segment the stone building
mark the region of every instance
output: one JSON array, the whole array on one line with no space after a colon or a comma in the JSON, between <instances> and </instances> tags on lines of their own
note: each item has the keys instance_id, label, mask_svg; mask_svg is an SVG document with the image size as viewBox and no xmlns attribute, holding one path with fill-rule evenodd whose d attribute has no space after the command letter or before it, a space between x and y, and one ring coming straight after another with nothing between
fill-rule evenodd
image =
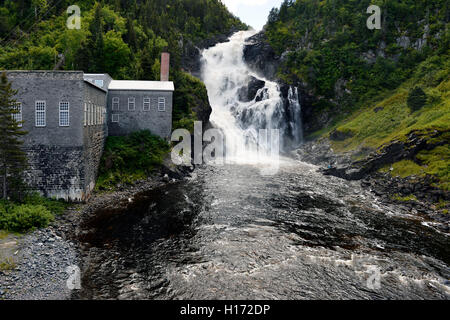
<instances>
[{"instance_id":1,"label":"stone building","mask_svg":"<svg viewBox=\"0 0 450 320\"><path fill-rule=\"evenodd\" d=\"M110 115L108 118L108 126L110 134L114 136L125 135L129 134L137 130L149 130L154 134L158 135L166 139L170 138L172 127L172 105L174 86L173 82L143 81L120 81L114 80L109 84L108 95L108 112Z\"/></svg>"},{"instance_id":2,"label":"stone building","mask_svg":"<svg viewBox=\"0 0 450 320\"><path fill-rule=\"evenodd\" d=\"M172 97L174 89L173 83L168 81L115 81L107 74L85 74L81 71L7 71L7 76L18 93L15 97L20 112L13 116L19 121L24 121L23 126L28 133L24 139L24 148L28 155L30 167L26 174L27 181L31 188L39 192L45 196L74 201L86 201L95 186L101 157L103 152L105 140L108 135L123 135L146 129L164 138L170 137L172 126ZM161 68L162 73L168 72L168 58ZM168 74L162 78L168 80Z\"/></svg>"}]
</instances>

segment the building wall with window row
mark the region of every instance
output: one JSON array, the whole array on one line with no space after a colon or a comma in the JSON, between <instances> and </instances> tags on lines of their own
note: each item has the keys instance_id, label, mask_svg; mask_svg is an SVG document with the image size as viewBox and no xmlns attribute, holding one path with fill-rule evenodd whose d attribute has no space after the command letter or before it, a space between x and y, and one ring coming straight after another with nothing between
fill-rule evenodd
<instances>
[{"instance_id":1,"label":"building wall with window row","mask_svg":"<svg viewBox=\"0 0 450 320\"><path fill-rule=\"evenodd\" d=\"M99 88L85 81L83 72L69 71L8 71L7 76L12 83L13 88L18 90L18 94L14 97L21 106L21 112L20 116L24 122L22 128L28 132L24 137L24 148L28 156L29 168L26 172L26 180L33 190L37 191L46 196L68 200L81 201L88 199L90 191L89 184L95 183L95 176L98 170L99 154L89 141L95 141L103 147L107 134L106 125L85 129L84 124L84 103L90 100L101 106L106 110L106 91Z\"/></svg>"},{"instance_id":2,"label":"building wall with window row","mask_svg":"<svg viewBox=\"0 0 450 320\"><path fill-rule=\"evenodd\" d=\"M147 130L166 139L170 138L172 126L173 82L141 81L115 81L107 74L86 75L80 71L7 71L7 77L12 83L13 88L19 90L16 96L18 113L12 116L18 121L24 120L23 127L28 133L24 138L24 148L28 154L29 168L26 173L26 179L31 188L48 197L76 201L86 201L94 188L107 135L126 135L136 131ZM127 90L117 90L123 85Z\"/></svg>"},{"instance_id":3,"label":"building wall with window row","mask_svg":"<svg viewBox=\"0 0 450 320\"><path fill-rule=\"evenodd\" d=\"M108 97L108 125L109 135L116 136L126 135L136 131L145 130L149 130L154 134L166 139L170 138L172 127L172 115L173 93L169 91L147 91L141 90L137 91L121 90L109 90Z\"/></svg>"}]
</instances>

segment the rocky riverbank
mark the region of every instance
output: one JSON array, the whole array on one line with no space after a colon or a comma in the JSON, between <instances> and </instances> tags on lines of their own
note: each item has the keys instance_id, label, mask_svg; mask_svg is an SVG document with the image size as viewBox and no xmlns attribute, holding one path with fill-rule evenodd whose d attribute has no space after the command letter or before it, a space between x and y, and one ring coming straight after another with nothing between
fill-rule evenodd
<instances>
[{"instance_id":1,"label":"rocky riverbank","mask_svg":"<svg viewBox=\"0 0 450 320\"><path fill-rule=\"evenodd\" d=\"M388 164L403 159L410 159L421 150L435 148L425 140L411 132L408 140L403 142L395 141L376 152L372 152L361 160L352 160L360 157L366 151L362 150L339 153L334 151L328 138L322 138L306 143L292 154L299 160L319 166L321 172L325 175L335 176L343 179L360 181L362 187L370 190L385 203L399 205L411 213L427 217L437 222L436 226L440 231L450 233L450 216L448 212L449 192L445 191L434 186L435 179L431 176L420 177L416 176L404 178L392 176L390 172L380 172L379 169ZM440 202L445 204L439 207Z\"/></svg>"},{"instance_id":2,"label":"rocky riverbank","mask_svg":"<svg viewBox=\"0 0 450 320\"><path fill-rule=\"evenodd\" d=\"M119 208L131 202L134 197L139 194L167 184L173 183L189 175L193 168L176 168L166 162L160 171L146 180L139 181L131 186L119 185L115 191L99 193L94 194L87 203L72 205L62 216L57 216L54 223L47 228L23 235L9 234L0 240L0 258L7 263L0 271L0 300L64 300L77 298L76 291L69 290L67 283L69 276L66 268L73 267L83 268L83 244L78 241L85 231L80 227L86 219L91 219L99 209L108 207Z\"/></svg>"}]
</instances>

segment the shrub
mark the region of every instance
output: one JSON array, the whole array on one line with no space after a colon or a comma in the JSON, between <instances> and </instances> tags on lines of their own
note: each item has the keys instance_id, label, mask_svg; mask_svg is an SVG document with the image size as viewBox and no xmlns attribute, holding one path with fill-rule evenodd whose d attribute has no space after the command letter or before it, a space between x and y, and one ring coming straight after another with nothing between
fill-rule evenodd
<instances>
[{"instance_id":1,"label":"shrub","mask_svg":"<svg viewBox=\"0 0 450 320\"><path fill-rule=\"evenodd\" d=\"M114 188L118 183L125 184L131 184L138 180L144 179L152 173L154 169L161 165L165 156L170 150L168 143L162 139L152 134L148 130L134 133L128 136L116 137L108 137L105 147L105 151L102 158L100 168L100 174L97 183L97 189L102 190L106 190Z\"/></svg>"},{"instance_id":2,"label":"shrub","mask_svg":"<svg viewBox=\"0 0 450 320\"><path fill-rule=\"evenodd\" d=\"M414 87L409 93L407 100L408 108L409 106L412 111L416 111L419 110L425 105L427 101L427 97L424 91L419 87Z\"/></svg>"},{"instance_id":3,"label":"shrub","mask_svg":"<svg viewBox=\"0 0 450 320\"><path fill-rule=\"evenodd\" d=\"M54 220L54 217L48 209L41 205L35 205L24 204L20 205L16 205L8 206L8 210L6 210L6 206L0 207L0 229L18 232L26 232L32 230L36 228L40 228L48 226L48 224Z\"/></svg>"}]
</instances>

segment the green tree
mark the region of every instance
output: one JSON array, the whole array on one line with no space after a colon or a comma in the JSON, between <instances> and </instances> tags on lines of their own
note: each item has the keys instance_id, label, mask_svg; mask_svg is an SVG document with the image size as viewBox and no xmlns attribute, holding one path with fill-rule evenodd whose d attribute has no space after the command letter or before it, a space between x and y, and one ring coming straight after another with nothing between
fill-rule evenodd
<instances>
[{"instance_id":1,"label":"green tree","mask_svg":"<svg viewBox=\"0 0 450 320\"><path fill-rule=\"evenodd\" d=\"M408 107L410 107L412 111L416 111L420 109L425 105L427 101L427 97L424 91L420 87L416 87L411 90L410 91L407 100Z\"/></svg>"},{"instance_id":2,"label":"green tree","mask_svg":"<svg viewBox=\"0 0 450 320\"><path fill-rule=\"evenodd\" d=\"M2 198L6 199L8 195L10 187L18 191L19 187L23 186L23 172L26 167L27 162L26 153L21 149L23 142L19 139L27 133L21 127L22 122L17 122L13 115L19 112L16 107L16 102L13 97L17 94L17 90L12 89L11 83L8 80L5 72L1 74L0 83L0 136L2 137L0 140L0 175L2 183Z\"/></svg>"}]
</instances>

